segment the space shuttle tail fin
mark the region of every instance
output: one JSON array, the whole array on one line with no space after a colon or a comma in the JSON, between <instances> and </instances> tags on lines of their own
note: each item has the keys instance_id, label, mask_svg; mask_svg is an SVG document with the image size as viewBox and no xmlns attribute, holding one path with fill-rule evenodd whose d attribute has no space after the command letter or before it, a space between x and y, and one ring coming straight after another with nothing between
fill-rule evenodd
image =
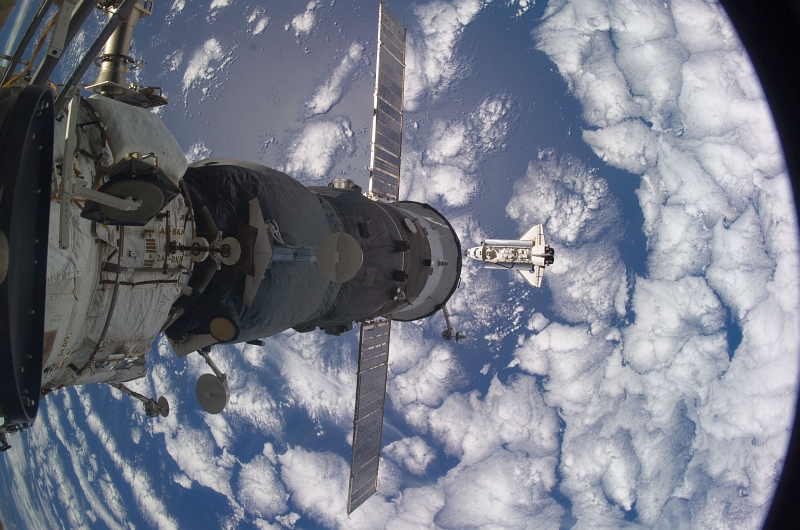
<instances>
[{"instance_id":1,"label":"space shuttle tail fin","mask_svg":"<svg viewBox=\"0 0 800 530\"><path fill-rule=\"evenodd\" d=\"M530 228L526 233L521 236L520 240L526 240L533 241L536 246L545 246L545 237L543 228L543 224L538 224Z\"/></svg>"}]
</instances>

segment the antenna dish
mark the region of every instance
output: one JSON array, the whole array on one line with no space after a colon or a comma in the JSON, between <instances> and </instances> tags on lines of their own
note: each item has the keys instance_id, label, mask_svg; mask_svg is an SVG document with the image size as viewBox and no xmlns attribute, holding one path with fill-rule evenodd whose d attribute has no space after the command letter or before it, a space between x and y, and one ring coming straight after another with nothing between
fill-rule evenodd
<instances>
[{"instance_id":1,"label":"antenna dish","mask_svg":"<svg viewBox=\"0 0 800 530\"><path fill-rule=\"evenodd\" d=\"M167 400L164 396L160 396L157 403L159 408L159 412L162 417L168 417L170 410L169 404Z\"/></svg>"},{"instance_id":2,"label":"antenna dish","mask_svg":"<svg viewBox=\"0 0 800 530\"><path fill-rule=\"evenodd\" d=\"M326 237L319 246L317 256L319 269L323 276L332 282L341 283L347 282L357 274L361 267L363 260L363 253L357 240L348 234L339 232Z\"/></svg>"},{"instance_id":3,"label":"antenna dish","mask_svg":"<svg viewBox=\"0 0 800 530\"><path fill-rule=\"evenodd\" d=\"M100 210L107 218L119 223L144 223L161 210L166 202L166 197L162 188L155 183L140 178L128 177L108 182L101 187L100 191L114 197L121 198L131 197L142 202L136 210L127 211L114 208L103 204L98 205Z\"/></svg>"},{"instance_id":4,"label":"antenna dish","mask_svg":"<svg viewBox=\"0 0 800 530\"><path fill-rule=\"evenodd\" d=\"M226 406L230 396L227 385L224 380L213 374L207 373L200 376L196 384L195 390L198 401L203 410L210 414L219 414Z\"/></svg>"},{"instance_id":5,"label":"antenna dish","mask_svg":"<svg viewBox=\"0 0 800 530\"><path fill-rule=\"evenodd\" d=\"M221 260L223 264L231 266L237 263L241 255L241 247L239 242L233 237L225 237L221 243L219 252L221 256Z\"/></svg>"},{"instance_id":6,"label":"antenna dish","mask_svg":"<svg viewBox=\"0 0 800 530\"><path fill-rule=\"evenodd\" d=\"M193 262L202 262L209 256L209 249L208 251L209 244L208 240L202 237L196 237L191 240L189 249L190 257Z\"/></svg>"}]
</instances>

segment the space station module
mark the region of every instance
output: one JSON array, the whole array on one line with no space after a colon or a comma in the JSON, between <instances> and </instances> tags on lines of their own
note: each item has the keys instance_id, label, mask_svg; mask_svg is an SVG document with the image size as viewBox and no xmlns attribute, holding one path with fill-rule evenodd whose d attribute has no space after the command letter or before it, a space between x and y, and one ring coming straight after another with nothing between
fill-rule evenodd
<instances>
[{"instance_id":1,"label":"space station module","mask_svg":"<svg viewBox=\"0 0 800 530\"><path fill-rule=\"evenodd\" d=\"M325 187L306 187L280 171L243 161L211 159L189 165L174 138L155 114L105 97L75 99L70 108L73 118L54 122L52 112L41 120L41 127L50 127L40 150L20 149L37 153L56 147L52 155L58 167L70 167L73 181L94 183L95 192L73 183L73 194L62 192L63 202L30 189L31 202L44 195L38 209L28 209L45 220L39 234L4 229L12 259L3 288L13 288L4 308L26 318L26 325L14 327L4 337L4 351L26 363L25 370L5 371L3 417L20 424L33 422L40 397L57 388L92 383L118 384L145 376L145 356L159 332L164 332L179 357L214 344L250 342L293 328L302 333L319 328L332 335L352 330L353 323L387 316L400 321L416 320L436 313L455 291L460 275L462 253L459 239L449 222L431 206L411 201L388 203L369 200L352 181L344 179ZM104 193L121 202L127 196L141 197L138 209L132 212L94 202L91 194ZM84 152L64 153L69 133L77 134ZM50 165L43 165L41 188L50 189ZM29 278L22 278L22 263L35 263ZM29 249L30 257L14 259L17 248ZM5 192L4 202L23 198L21 187L14 196ZM37 243L26 247L16 242L24 236ZM89 122L102 125L82 128L73 124ZM33 94L46 102L46 89ZM23 209L13 204L12 212L22 215Z\"/></svg>"},{"instance_id":2,"label":"space station module","mask_svg":"<svg viewBox=\"0 0 800 530\"><path fill-rule=\"evenodd\" d=\"M58 388L105 383L143 402L148 417L169 414L168 400L145 397L122 384L146 376L146 356L163 332L178 357L197 351L215 373L202 375L194 389L202 408L213 415L222 411L230 395L225 376L207 355L214 344L263 344L260 339L292 329L302 333L320 329L337 336L361 324L348 514L377 491L391 321L421 320L442 310L448 325L443 338L465 338L451 328L445 305L459 285L463 254L457 234L446 218L428 204L399 200L405 46L405 27L380 3L370 183L367 195L350 179L336 179L326 187L306 187L281 171L242 161L212 158L190 164L170 130L149 108L167 103L158 87L140 87L126 82L133 25L152 10L152 3L122 0L102 3L110 18L59 92L48 80L64 48L50 48L30 79L11 64L0 79L0 269L0 452L10 447L5 436L33 426L41 399ZM55 33L75 29L95 10L96 2L60 2ZM92 62L101 67L90 97L83 97L79 83ZM42 18L37 15L26 34L33 35Z\"/></svg>"}]
</instances>

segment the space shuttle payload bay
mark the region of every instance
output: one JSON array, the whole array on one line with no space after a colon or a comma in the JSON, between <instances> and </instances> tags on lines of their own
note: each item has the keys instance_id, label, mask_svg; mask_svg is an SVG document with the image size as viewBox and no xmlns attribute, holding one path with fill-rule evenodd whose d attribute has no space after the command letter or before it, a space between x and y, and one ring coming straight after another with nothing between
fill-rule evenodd
<instances>
[{"instance_id":1,"label":"space shuttle payload bay","mask_svg":"<svg viewBox=\"0 0 800 530\"><path fill-rule=\"evenodd\" d=\"M481 261L484 268L494 269L517 270L523 279L533 287L541 287L545 268L554 262L554 249L546 245L543 224L536 224L517 240L487 239L479 246L468 249L465 253L468 257Z\"/></svg>"}]
</instances>

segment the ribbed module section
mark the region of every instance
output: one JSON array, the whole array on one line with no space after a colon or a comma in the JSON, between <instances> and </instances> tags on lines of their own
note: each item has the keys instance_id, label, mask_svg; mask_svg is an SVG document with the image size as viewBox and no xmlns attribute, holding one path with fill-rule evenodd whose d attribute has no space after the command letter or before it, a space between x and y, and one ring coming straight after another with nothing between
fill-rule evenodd
<instances>
[{"instance_id":1,"label":"ribbed module section","mask_svg":"<svg viewBox=\"0 0 800 530\"><path fill-rule=\"evenodd\" d=\"M379 19L378 54L376 73L376 83L370 173L369 198L397 201L399 196L400 165L402 141L404 76L405 60L406 29L381 2Z\"/></svg>"},{"instance_id":2,"label":"ribbed module section","mask_svg":"<svg viewBox=\"0 0 800 530\"><path fill-rule=\"evenodd\" d=\"M347 513L351 513L370 497L377 489L378 466L380 457L381 442L388 364L390 329L391 319L382 319L362 323L360 338L359 365L354 420L353 448L352 452Z\"/></svg>"}]
</instances>

